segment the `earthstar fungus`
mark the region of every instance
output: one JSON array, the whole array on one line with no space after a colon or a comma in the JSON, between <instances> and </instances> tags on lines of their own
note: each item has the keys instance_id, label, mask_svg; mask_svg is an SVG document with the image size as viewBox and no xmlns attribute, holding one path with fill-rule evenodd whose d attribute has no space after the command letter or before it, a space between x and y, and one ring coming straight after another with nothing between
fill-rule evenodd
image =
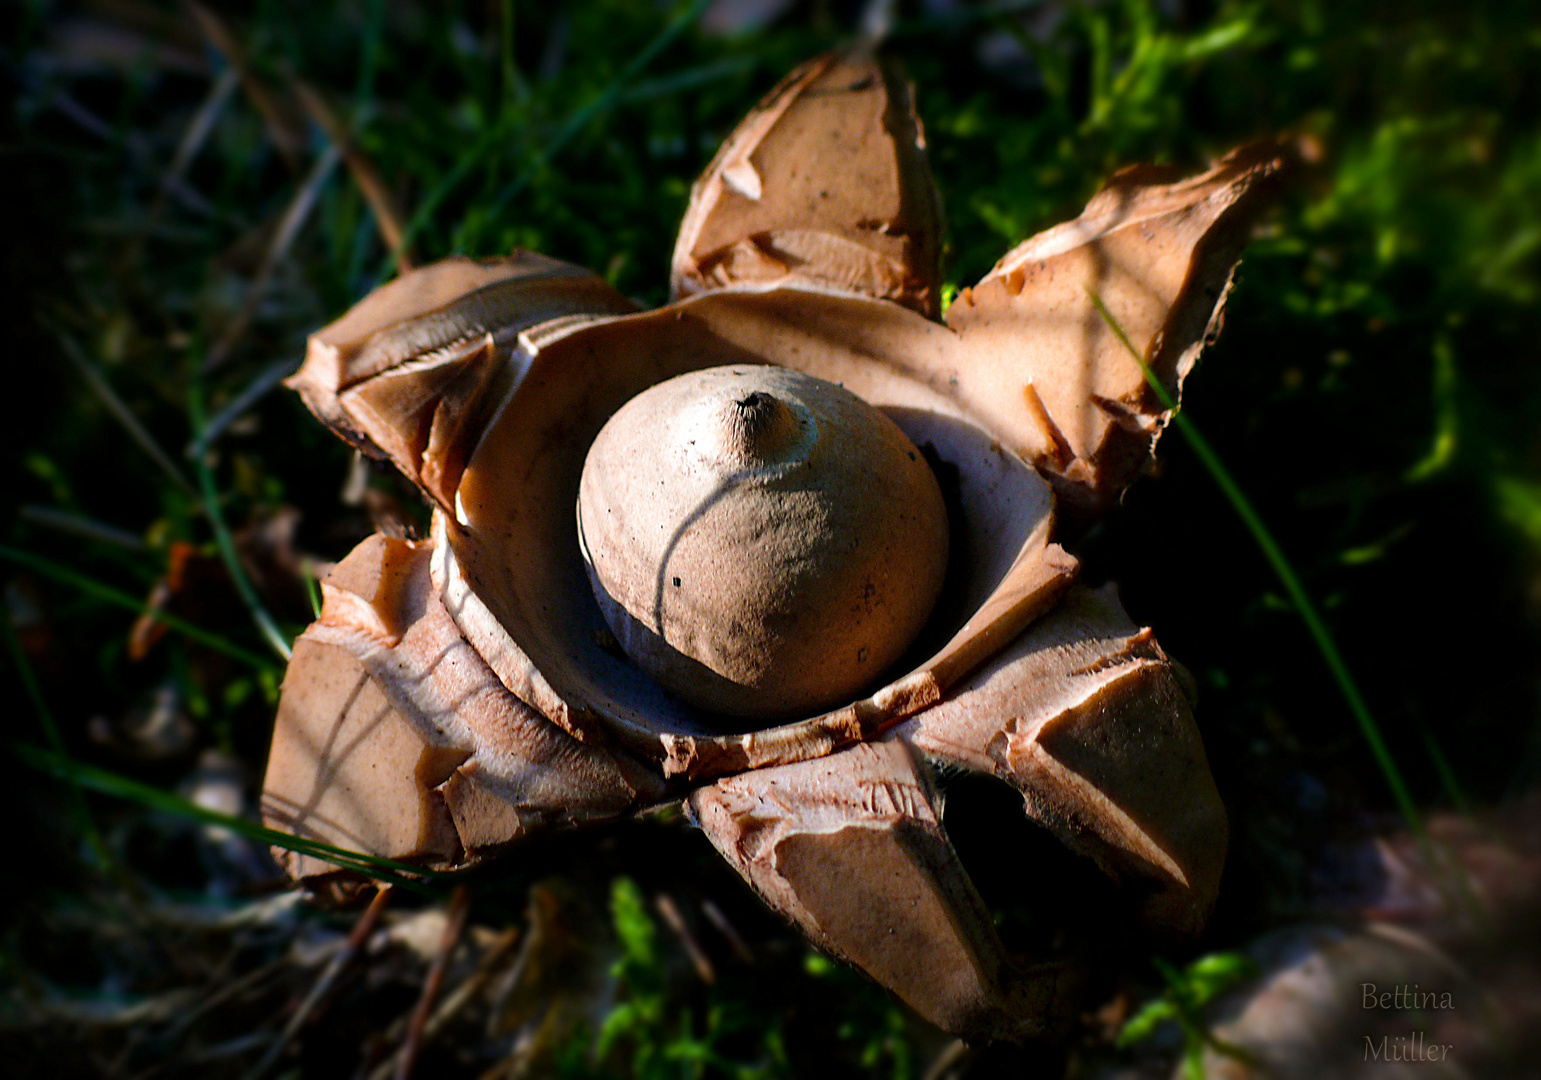
<instances>
[{"instance_id":1,"label":"earthstar fungus","mask_svg":"<svg viewBox=\"0 0 1541 1080\"><path fill-rule=\"evenodd\" d=\"M1023 966L1005 952L941 825L931 763L951 763L997 777L1022 793L1026 813L1121 884L1131 919L1161 933L1197 933L1216 898L1228 828L1178 672L1148 631L1129 623L1111 589L1076 585L1077 561L1053 541L1056 512L1089 521L1147 467L1168 414L1090 299L1098 295L1174 397L1218 320L1259 182L1279 167L1273 149L1243 148L1191 179L1147 166L1120 171L1076 219L1022 243L939 317L940 214L909 89L885 63L856 54L817 59L792 74L738 127L695 187L673 258L673 304L646 313L588 271L525 251L500 259L449 258L384 285L315 336L292 385L319 418L355 447L394 462L434 504L431 539L368 538L323 582L323 613L297 642L282 694L262 803L267 823L299 835L440 869L476 863L545 828L604 820L679 798L728 863L815 942L863 969L940 1027L972 1039L1025 1038L1051 1030L1074 1006L1056 968ZM790 499L767 478L813 428L838 460L862 410L875 415L876 469L895 486L850 512L849 490L879 485L861 471L804 486L837 493L807 512L808 529L776 530ZM692 486L650 497L647 478L673 450L626 472L606 423L641 395L666 395L644 425L698 424L676 443L715 465L675 463ZM824 654L863 658L827 685L792 686ZM284 854L290 873L314 885L341 871L311 855ZM723 569L755 560L759 543L792 545L749 575ZM852 555L895 529L917 531L873 557Z\"/></svg>"}]
</instances>

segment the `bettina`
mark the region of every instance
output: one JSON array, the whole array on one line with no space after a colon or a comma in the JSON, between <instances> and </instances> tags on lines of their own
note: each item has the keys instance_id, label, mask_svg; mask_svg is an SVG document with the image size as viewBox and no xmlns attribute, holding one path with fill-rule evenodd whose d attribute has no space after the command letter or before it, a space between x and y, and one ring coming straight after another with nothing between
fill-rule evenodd
<instances>
[{"instance_id":1,"label":"bettina","mask_svg":"<svg viewBox=\"0 0 1541 1080\"><path fill-rule=\"evenodd\" d=\"M1420 992L1418 984L1396 986L1393 990L1377 993L1376 983L1361 983L1362 995L1362 1009L1395 1009L1450 1010L1455 1009L1452 993Z\"/></svg>"}]
</instances>

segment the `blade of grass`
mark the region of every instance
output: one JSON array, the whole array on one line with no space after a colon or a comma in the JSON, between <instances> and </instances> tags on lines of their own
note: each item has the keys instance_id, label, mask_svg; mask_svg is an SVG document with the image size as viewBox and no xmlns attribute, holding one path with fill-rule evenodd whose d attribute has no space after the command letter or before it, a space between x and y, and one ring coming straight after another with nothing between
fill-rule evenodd
<instances>
[{"instance_id":1,"label":"blade of grass","mask_svg":"<svg viewBox=\"0 0 1541 1080\"><path fill-rule=\"evenodd\" d=\"M360 109L351 128L338 117L323 95L303 80L295 79L294 86L296 98L300 105L333 143L340 147L348 170L369 208L382 241L388 249L400 252L395 272L402 275L412 269L413 260L403 241L402 215L373 161L358 147L357 136L368 123L368 110Z\"/></svg>"},{"instance_id":2,"label":"blade of grass","mask_svg":"<svg viewBox=\"0 0 1541 1080\"><path fill-rule=\"evenodd\" d=\"M427 894L439 895L429 883L443 876L440 872L395 860L386 859L275 830L249 820L217 811L128 777L81 762L66 755L24 743L11 744L20 760L30 767L100 793L138 803L149 808L205 824L217 826L250 840L328 861L343 868Z\"/></svg>"},{"instance_id":3,"label":"blade of grass","mask_svg":"<svg viewBox=\"0 0 1541 1080\"><path fill-rule=\"evenodd\" d=\"M217 122L240 84L240 73L232 66L227 66L219 73L202 104L194 115L159 183L159 192L151 209L151 215L158 215L168 193L176 186L184 182L188 169L216 129Z\"/></svg>"},{"instance_id":4,"label":"blade of grass","mask_svg":"<svg viewBox=\"0 0 1541 1080\"><path fill-rule=\"evenodd\" d=\"M137 552L147 551L148 547L143 538L125 529L78 514L43 505L29 503L20 507L18 516L21 520L97 542Z\"/></svg>"},{"instance_id":5,"label":"blade of grass","mask_svg":"<svg viewBox=\"0 0 1541 1080\"><path fill-rule=\"evenodd\" d=\"M46 85L34 74L24 68L18 69L12 67L11 74L16 75L27 92L36 99L35 107L55 110L87 133L126 153L131 164L146 173L159 173L152 150L142 133L130 132L124 135L65 92ZM181 207L200 217L219 219L222 215L205 198L181 181L174 180L167 191Z\"/></svg>"},{"instance_id":6,"label":"blade of grass","mask_svg":"<svg viewBox=\"0 0 1541 1080\"><path fill-rule=\"evenodd\" d=\"M628 104L638 103L691 90L750 71L758 61L752 56L742 56L712 62L649 80L639 80L621 95L621 100Z\"/></svg>"},{"instance_id":7,"label":"blade of grass","mask_svg":"<svg viewBox=\"0 0 1541 1080\"><path fill-rule=\"evenodd\" d=\"M188 458L195 458L205 453L210 445L219 438L231 424L282 383L283 379L296 368L296 361L287 359L273 362L265 368L244 388L222 408L209 419L208 423L189 444L184 453Z\"/></svg>"},{"instance_id":8,"label":"blade of grass","mask_svg":"<svg viewBox=\"0 0 1541 1080\"><path fill-rule=\"evenodd\" d=\"M423 195L416 210L403 229L397 247L388 252L376 271L376 280L383 281L389 276L393 264L397 264L416 236L433 216L439 205L493 147L502 143L514 125L512 119L505 119L487 129L469 149L459 154L454 164L442 178Z\"/></svg>"},{"instance_id":9,"label":"blade of grass","mask_svg":"<svg viewBox=\"0 0 1541 1080\"><path fill-rule=\"evenodd\" d=\"M543 149L527 167L484 206L484 212L495 213L525 188L539 171L599 113L614 105L624 90L654 59L704 12L710 0L695 0L680 16L670 23L595 97L569 115L555 134L545 141ZM425 194L403 232L399 248L389 252L377 271L376 277L383 281L390 271L390 265L431 219L438 206L493 148L502 148L511 129L522 119L511 111L487 130L468 151L463 152L447 173Z\"/></svg>"},{"instance_id":10,"label":"blade of grass","mask_svg":"<svg viewBox=\"0 0 1541 1080\"><path fill-rule=\"evenodd\" d=\"M307 595L315 618L319 619L322 611L323 600L318 577L314 566L308 559L304 567L304 583Z\"/></svg>"},{"instance_id":11,"label":"blade of grass","mask_svg":"<svg viewBox=\"0 0 1541 1080\"><path fill-rule=\"evenodd\" d=\"M0 545L0 558L16 563L101 600L149 617L209 648L247 664L261 672L276 674L281 670L274 663L194 624L163 611L153 609L142 600L80 573L68 567L25 550Z\"/></svg>"},{"instance_id":12,"label":"blade of grass","mask_svg":"<svg viewBox=\"0 0 1541 1080\"><path fill-rule=\"evenodd\" d=\"M159 445L71 336L58 327L50 326L64 353L108 411L120 424L129 436L179 489L189 496L196 496L195 490L170 457Z\"/></svg>"},{"instance_id":13,"label":"blade of grass","mask_svg":"<svg viewBox=\"0 0 1541 1080\"><path fill-rule=\"evenodd\" d=\"M514 61L515 19L512 0L502 0L499 23L500 33L500 62L502 78L503 99L517 103L528 100L529 90Z\"/></svg>"},{"instance_id":14,"label":"blade of grass","mask_svg":"<svg viewBox=\"0 0 1541 1080\"><path fill-rule=\"evenodd\" d=\"M272 648L287 662L292 654L292 647L260 600L241 563L230 532L224 520L212 474L205 454L197 454L194 458L203 504L215 536L216 543L231 579L260 633ZM195 367L189 377L189 412L195 443L204 429L204 415L201 380Z\"/></svg>"},{"instance_id":15,"label":"blade of grass","mask_svg":"<svg viewBox=\"0 0 1541 1080\"><path fill-rule=\"evenodd\" d=\"M1172 416L1172 424L1179 430L1251 534L1307 628L1351 712L1405 820L1420 840L1426 837L1421 816L1383 738L1377 724L1331 634L1291 564L1258 513L1197 427L1181 412L1169 391L1156 377L1097 292L1088 290L1088 295L1107 326L1138 364L1147 383Z\"/></svg>"},{"instance_id":16,"label":"blade of grass","mask_svg":"<svg viewBox=\"0 0 1541 1080\"><path fill-rule=\"evenodd\" d=\"M221 17L202 3L188 2L187 11L200 32L214 49L238 72L248 98L262 119L270 140L292 173L299 171L303 146L301 134L290 121L276 95L255 72L243 46Z\"/></svg>"},{"instance_id":17,"label":"blade of grass","mask_svg":"<svg viewBox=\"0 0 1541 1080\"><path fill-rule=\"evenodd\" d=\"M354 106L356 115L365 116L372 106L375 75L378 67L385 3L381 0L369 0L364 34L362 39L359 74L355 92Z\"/></svg>"},{"instance_id":18,"label":"blade of grass","mask_svg":"<svg viewBox=\"0 0 1541 1080\"><path fill-rule=\"evenodd\" d=\"M343 150L336 142L329 142L301 183L282 215L236 315L204 360L204 371L211 371L222 365L228 358L249 327L276 267L287 253L319 200L322 191L343 157Z\"/></svg>"},{"instance_id":19,"label":"blade of grass","mask_svg":"<svg viewBox=\"0 0 1541 1080\"><path fill-rule=\"evenodd\" d=\"M1498 475L1491 478L1492 493L1500 516L1535 545L1541 548L1541 485L1523 477Z\"/></svg>"},{"instance_id":20,"label":"blade of grass","mask_svg":"<svg viewBox=\"0 0 1541 1080\"><path fill-rule=\"evenodd\" d=\"M1435 415L1435 428L1428 453L1404 472L1403 479L1409 483L1418 483L1443 472L1455 459L1459 450L1459 435L1458 378L1453 348L1448 334L1442 333L1435 338L1432 348L1433 364L1433 403Z\"/></svg>"},{"instance_id":21,"label":"blade of grass","mask_svg":"<svg viewBox=\"0 0 1541 1080\"><path fill-rule=\"evenodd\" d=\"M1442 785L1458 811L1469 816L1471 812L1471 806L1449 763L1432 731L1425 726L1420 728L1422 740L1439 776Z\"/></svg>"},{"instance_id":22,"label":"blade of grass","mask_svg":"<svg viewBox=\"0 0 1541 1080\"><path fill-rule=\"evenodd\" d=\"M710 0L695 0L684 12L668 25L592 100L574 112L557 132L545 142L541 151L522 173L489 200L486 211L494 214L526 188L538 171L544 166L597 115L613 106L619 99L623 90L666 48L704 12Z\"/></svg>"},{"instance_id":23,"label":"blade of grass","mask_svg":"<svg viewBox=\"0 0 1541 1080\"><path fill-rule=\"evenodd\" d=\"M52 753L62 756L65 752L64 743L57 724L37 682L35 674L8 616L1 618L6 647L26 695L32 705ZM113 863L78 782L70 781L67 785L69 810L98 867L107 868Z\"/></svg>"}]
</instances>

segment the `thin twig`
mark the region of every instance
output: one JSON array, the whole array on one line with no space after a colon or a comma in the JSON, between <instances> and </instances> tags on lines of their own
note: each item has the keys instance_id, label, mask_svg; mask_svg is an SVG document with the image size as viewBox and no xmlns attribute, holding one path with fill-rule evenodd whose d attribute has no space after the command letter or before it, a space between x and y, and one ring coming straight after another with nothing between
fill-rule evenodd
<instances>
[{"instance_id":1,"label":"thin twig","mask_svg":"<svg viewBox=\"0 0 1541 1080\"><path fill-rule=\"evenodd\" d=\"M234 1037L221 1043L191 1051L181 1060L183 1064L199 1064L244 1055L262 1045L269 1038L265 1032L253 1032L248 1034Z\"/></svg>"},{"instance_id":2,"label":"thin twig","mask_svg":"<svg viewBox=\"0 0 1541 1080\"><path fill-rule=\"evenodd\" d=\"M284 1052L330 991L347 964L354 958L373 932L392 894L392 890L387 886L378 890L356 923L342 947L330 961L277 1038L273 1040L261 1059L246 1073L245 1080L259 1080Z\"/></svg>"},{"instance_id":3,"label":"thin twig","mask_svg":"<svg viewBox=\"0 0 1541 1080\"><path fill-rule=\"evenodd\" d=\"M150 209L151 216L158 216L163 200L174 188L183 183L187 171L215 129L219 117L228 104L234 92L240 85L240 73L232 66L227 66L213 83L209 93L189 124L171 162L162 176L155 205Z\"/></svg>"},{"instance_id":4,"label":"thin twig","mask_svg":"<svg viewBox=\"0 0 1541 1080\"><path fill-rule=\"evenodd\" d=\"M714 984L716 977L712 963L698 940L685 921L677 905L669 893L660 891L654 898L654 907L680 940L698 975L708 985Z\"/></svg>"},{"instance_id":5,"label":"thin twig","mask_svg":"<svg viewBox=\"0 0 1541 1080\"><path fill-rule=\"evenodd\" d=\"M944 1080L948 1077L959 1075L958 1067L966 1061L972 1051L962 1039L954 1039L940 1050L926 1069L923 1080Z\"/></svg>"},{"instance_id":6,"label":"thin twig","mask_svg":"<svg viewBox=\"0 0 1541 1080\"><path fill-rule=\"evenodd\" d=\"M156 1039L157 1045L164 1048L175 1046L192 1028L202 1018L218 1007L289 968L293 960L287 955L283 955L233 979L226 980L211 987L207 995L201 998L197 1005L182 1015ZM132 1080L150 1080L174 1065L175 1061L168 1056L135 1076Z\"/></svg>"},{"instance_id":7,"label":"thin twig","mask_svg":"<svg viewBox=\"0 0 1541 1080\"><path fill-rule=\"evenodd\" d=\"M205 372L211 371L223 364L239 340L245 335L277 264L286 255L317 202L321 191L333 171L342 158L342 151L336 143L329 143L301 184L285 211L252 280L240 310L205 359L203 367Z\"/></svg>"},{"instance_id":8,"label":"thin twig","mask_svg":"<svg viewBox=\"0 0 1541 1080\"><path fill-rule=\"evenodd\" d=\"M895 0L867 0L863 7L859 22L858 42L861 47L871 49L879 47L892 31L895 19Z\"/></svg>"},{"instance_id":9,"label":"thin twig","mask_svg":"<svg viewBox=\"0 0 1541 1080\"><path fill-rule=\"evenodd\" d=\"M421 1050L425 1030L451 958L465 925L469 909L469 889L462 883L455 890L448 909L448 915L438 951L430 968L418 1003L411 1017L406 1038L395 1059L394 1080L408 1080Z\"/></svg>"},{"instance_id":10,"label":"thin twig","mask_svg":"<svg viewBox=\"0 0 1541 1080\"><path fill-rule=\"evenodd\" d=\"M278 99L254 71L243 47L222 19L206 6L193 0L186 5L199 30L212 47L219 52L238 74L249 98L264 122L271 140L291 171L299 172L302 142L297 137Z\"/></svg>"},{"instance_id":11,"label":"thin twig","mask_svg":"<svg viewBox=\"0 0 1541 1080\"><path fill-rule=\"evenodd\" d=\"M303 109L341 151L349 172L370 208L381 237L387 249L396 254L396 272L403 275L412 269L413 260L405 240L403 217L373 162L357 145L357 130L350 131L339 119L323 97L306 82L298 79L295 83L296 97Z\"/></svg>"},{"instance_id":12,"label":"thin twig","mask_svg":"<svg viewBox=\"0 0 1541 1080\"><path fill-rule=\"evenodd\" d=\"M702 902L702 910L708 920L721 933L740 960L747 964L754 964L753 954L736 929L714 901L707 899Z\"/></svg>"},{"instance_id":13,"label":"thin twig","mask_svg":"<svg viewBox=\"0 0 1541 1080\"><path fill-rule=\"evenodd\" d=\"M114 146L121 146L135 166L147 172L154 171L154 154L145 138L136 131L123 136L110 124L96 115L64 91L44 88L34 76L23 70L20 75L24 86L37 94L44 105L53 108L86 132ZM225 215L203 197L180 180L174 180L166 189L184 208L200 216L215 219L224 219Z\"/></svg>"},{"instance_id":14,"label":"thin twig","mask_svg":"<svg viewBox=\"0 0 1541 1080\"><path fill-rule=\"evenodd\" d=\"M486 987L499 967L520 940L522 932L518 926L506 928L493 943L478 964L476 970L451 993L447 995L424 1029L423 1040L425 1044L433 1041L466 1004Z\"/></svg>"},{"instance_id":15,"label":"thin twig","mask_svg":"<svg viewBox=\"0 0 1541 1080\"><path fill-rule=\"evenodd\" d=\"M503 1016L515 992L520 986L542 942L542 926L533 903L527 908L528 932L524 934L519 944L519 949L511 965L492 993L485 1028L487 1039L495 1038L499 1032L499 1018Z\"/></svg>"}]
</instances>

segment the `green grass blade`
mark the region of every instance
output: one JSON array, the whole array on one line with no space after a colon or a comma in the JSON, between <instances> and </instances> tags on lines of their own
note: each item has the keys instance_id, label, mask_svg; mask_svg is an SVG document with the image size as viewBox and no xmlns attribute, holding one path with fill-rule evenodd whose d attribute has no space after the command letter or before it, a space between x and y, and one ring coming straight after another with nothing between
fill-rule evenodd
<instances>
[{"instance_id":1,"label":"green grass blade","mask_svg":"<svg viewBox=\"0 0 1541 1080\"><path fill-rule=\"evenodd\" d=\"M620 100L631 105L696 89L747 72L755 67L757 61L751 56L740 56L717 61L647 80L638 81L620 95Z\"/></svg>"},{"instance_id":2,"label":"green grass blade","mask_svg":"<svg viewBox=\"0 0 1541 1080\"><path fill-rule=\"evenodd\" d=\"M196 454L193 458L203 505L215 537L216 543L231 579L263 638L287 662L292 654L292 647L258 597L238 557L231 534L223 518L212 474L205 454ZM194 442L199 441L205 426L201 382L195 368L189 382L189 411L194 433Z\"/></svg>"},{"instance_id":3,"label":"green grass blade","mask_svg":"<svg viewBox=\"0 0 1541 1080\"><path fill-rule=\"evenodd\" d=\"M1421 732L1422 740L1440 779L1442 785L1458 811L1464 814L1470 814L1471 806L1444 753L1432 731L1423 726Z\"/></svg>"},{"instance_id":4,"label":"green grass blade","mask_svg":"<svg viewBox=\"0 0 1541 1080\"><path fill-rule=\"evenodd\" d=\"M504 119L487 128L471 147L461 153L454 164L436 184L425 192L412 215L404 225L399 245L385 253L375 274L377 280L384 281L391 276L402 255L410 246L424 226L432 219L439 206L494 146L502 145L513 126L513 121Z\"/></svg>"},{"instance_id":5,"label":"green grass blade","mask_svg":"<svg viewBox=\"0 0 1541 1080\"><path fill-rule=\"evenodd\" d=\"M488 213L495 213L521 192L534 178L537 172L548 162L597 115L613 106L626 86L636 80L637 76L651 64L663 50L700 17L710 0L694 0L686 10L670 23L593 99L573 113L553 137L547 140L542 150L517 178L490 199L487 206Z\"/></svg>"},{"instance_id":6,"label":"green grass blade","mask_svg":"<svg viewBox=\"0 0 1541 1080\"><path fill-rule=\"evenodd\" d=\"M7 648L25 692L37 715L45 737L53 753L62 756L66 752L61 733L38 684L33 669L24 652L9 618L0 619ZM70 813L100 867L109 867L113 862L78 783L72 781L68 784Z\"/></svg>"},{"instance_id":7,"label":"green grass blade","mask_svg":"<svg viewBox=\"0 0 1541 1080\"><path fill-rule=\"evenodd\" d=\"M1459 450L1460 418L1458 402L1458 380L1453 348L1448 334L1440 334L1433 343L1433 402L1435 414L1435 428L1430 448L1425 457L1408 468L1403 477L1407 483L1418 483L1446 470L1455 459Z\"/></svg>"},{"instance_id":8,"label":"green grass blade","mask_svg":"<svg viewBox=\"0 0 1541 1080\"><path fill-rule=\"evenodd\" d=\"M296 369L296 361L289 359L272 362L214 415L189 443L184 453L189 459L203 454L225 431L231 424L244 415L265 396L277 388L287 376Z\"/></svg>"},{"instance_id":9,"label":"green grass blade","mask_svg":"<svg viewBox=\"0 0 1541 1080\"><path fill-rule=\"evenodd\" d=\"M1124 1024L1115 1039L1115 1045L1121 1049L1127 1048L1151 1036L1163 1023L1176 1022L1176 1006L1168 996L1158 996L1149 1000L1133 1015Z\"/></svg>"},{"instance_id":10,"label":"green grass blade","mask_svg":"<svg viewBox=\"0 0 1541 1080\"><path fill-rule=\"evenodd\" d=\"M378 65L384 18L384 0L369 0L361 50L359 74L354 96L355 119L366 116L372 106L375 77Z\"/></svg>"},{"instance_id":11,"label":"green grass blade","mask_svg":"<svg viewBox=\"0 0 1541 1080\"><path fill-rule=\"evenodd\" d=\"M316 619L320 618L323 606L323 598L318 577L314 566L307 560L304 570L304 583L307 595L313 614Z\"/></svg>"},{"instance_id":12,"label":"green grass blade","mask_svg":"<svg viewBox=\"0 0 1541 1080\"><path fill-rule=\"evenodd\" d=\"M151 809L226 829L247 839L325 860L348 870L423 892L435 892L426 883L442 876L439 872L395 860L385 859L275 830L246 819L222 813L141 782L79 761L61 753L22 743L13 743L13 749L19 758L30 767L100 793L138 803Z\"/></svg>"},{"instance_id":13,"label":"green grass blade","mask_svg":"<svg viewBox=\"0 0 1541 1080\"><path fill-rule=\"evenodd\" d=\"M1541 484L1522 477L1498 475L1492 479L1492 491L1499 515L1537 547L1541 549Z\"/></svg>"},{"instance_id":14,"label":"green grass blade","mask_svg":"<svg viewBox=\"0 0 1541 1080\"><path fill-rule=\"evenodd\" d=\"M484 204L484 213L495 213L525 189L542 167L548 163L593 119L618 101L624 89L671 43L703 13L710 0L695 0L680 16L670 23L594 98L570 114L558 130L545 143L541 152L519 175ZM448 195L495 147L502 147L518 118L511 114L489 128L436 185L426 193L404 228L399 249L405 250ZM382 280L388 277L399 255L399 250L393 250L382 261L376 276Z\"/></svg>"},{"instance_id":15,"label":"green grass blade","mask_svg":"<svg viewBox=\"0 0 1541 1080\"><path fill-rule=\"evenodd\" d=\"M1419 838L1425 835L1421 816L1381 734L1377 724L1331 634L1288 559L1261 518L1211 446L1178 406L1164 385L1156 377L1098 294L1088 290L1088 295L1105 323L1140 366L1144 379L1172 415L1172 424L1179 430L1251 534L1302 619L1351 712L1378 765L1404 818Z\"/></svg>"},{"instance_id":16,"label":"green grass blade","mask_svg":"<svg viewBox=\"0 0 1541 1080\"><path fill-rule=\"evenodd\" d=\"M148 546L140 536L120 527L92 519L84 515L52 507L35 504L25 504L19 508L18 517L23 521L83 538L91 541L138 553L148 550Z\"/></svg>"},{"instance_id":17,"label":"green grass blade","mask_svg":"<svg viewBox=\"0 0 1541 1080\"><path fill-rule=\"evenodd\" d=\"M188 621L166 612L153 609L142 600L80 573L68 567L27 551L0 544L0 557L75 588L95 598L146 616L205 646L264 672L276 674L281 669L268 659L241 647Z\"/></svg>"},{"instance_id":18,"label":"green grass blade","mask_svg":"<svg viewBox=\"0 0 1541 1080\"><path fill-rule=\"evenodd\" d=\"M502 95L505 102L523 102L529 98L529 89L519 71L514 59L516 32L513 0L502 0L499 21L500 64L502 79Z\"/></svg>"}]
</instances>

